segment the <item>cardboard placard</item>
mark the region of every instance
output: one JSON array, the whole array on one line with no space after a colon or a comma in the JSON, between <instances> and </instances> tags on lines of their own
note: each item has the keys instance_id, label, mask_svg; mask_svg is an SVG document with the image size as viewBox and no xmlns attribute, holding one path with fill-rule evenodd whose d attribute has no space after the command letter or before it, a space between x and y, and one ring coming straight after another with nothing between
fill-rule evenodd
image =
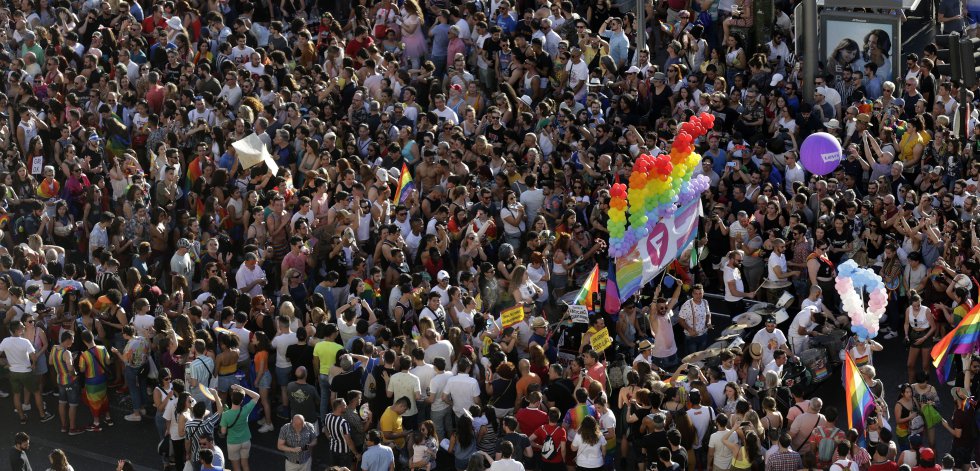
<instances>
[{"instance_id":1,"label":"cardboard placard","mask_svg":"<svg viewBox=\"0 0 980 471\"><path fill-rule=\"evenodd\" d=\"M501 322L504 327L508 327L523 321L525 316L523 305L518 305L501 312Z\"/></svg>"},{"instance_id":2,"label":"cardboard placard","mask_svg":"<svg viewBox=\"0 0 980 471\"><path fill-rule=\"evenodd\" d=\"M589 320L588 312L586 307L581 305L568 305L568 313L571 320L574 323L588 324Z\"/></svg>"},{"instance_id":3,"label":"cardboard placard","mask_svg":"<svg viewBox=\"0 0 980 471\"><path fill-rule=\"evenodd\" d=\"M36 156L32 158L31 171L31 175L38 175L42 174L43 170L44 162L44 156Z\"/></svg>"},{"instance_id":4,"label":"cardboard placard","mask_svg":"<svg viewBox=\"0 0 980 471\"><path fill-rule=\"evenodd\" d=\"M604 328L592 335L590 339L590 343L593 349L597 352L601 352L603 351L612 345L612 340L608 332L608 329L604 327Z\"/></svg>"}]
</instances>

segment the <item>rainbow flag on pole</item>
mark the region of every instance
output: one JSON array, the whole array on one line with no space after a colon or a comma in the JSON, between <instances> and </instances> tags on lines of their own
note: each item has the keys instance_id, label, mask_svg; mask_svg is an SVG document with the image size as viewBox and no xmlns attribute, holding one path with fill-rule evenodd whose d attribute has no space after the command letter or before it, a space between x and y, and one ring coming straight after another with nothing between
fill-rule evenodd
<instances>
[{"instance_id":1,"label":"rainbow flag on pole","mask_svg":"<svg viewBox=\"0 0 980 471\"><path fill-rule=\"evenodd\" d=\"M968 354L977 351L980 346L978 342L980 338L980 305L973 308L961 321L954 330L950 332L938 343L932 348L931 353L933 364L937 369L937 375L942 382L950 377L950 372L954 355L959 354Z\"/></svg>"},{"instance_id":2,"label":"rainbow flag on pole","mask_svg":"<svg viewBox=\"0 0 980 471\"><path fill-rule=\"evenodd\" d=\"M403 163L398 183L397 189L394 195L394 203L397 204L404 202L409 196L414 186L414 181L409 171L406 163Z\"/></svg>"},{"instance_id":3,"label":"rainbow flag on pole","mask_svg":"<svg viewBox=\"0 0 980 471\"><path fill-rule=\"evenodd\" d=\"M844 374L846 403L848 414L848 427L863 430L867 416L871 413L874 407L874 396L863 379L856 365L848 352L845 352L845 369Z\"/></svg>"},{"instance_id":4,"label":"rainbow flag on pole","mask_svg":"<svg viewBox=\"0 0 980 471\"><path fill-rule=\"evenodd\" d=\"M593 300L595 295L599 293L599 269L598 264L596 264L584 283L574 301L573 304L582 305L586 307L590 311L594 311L597 306L594 306Z\"/></svg>"}]
</instances>

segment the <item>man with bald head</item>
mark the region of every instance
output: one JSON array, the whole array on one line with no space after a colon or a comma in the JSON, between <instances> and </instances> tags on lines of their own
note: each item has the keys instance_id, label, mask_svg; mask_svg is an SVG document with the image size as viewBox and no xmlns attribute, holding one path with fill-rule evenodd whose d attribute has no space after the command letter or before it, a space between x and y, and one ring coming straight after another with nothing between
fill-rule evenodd
<instances>
[{"instance_id":1,"label":"man with bald head","mask_svg":"<svg viewBox=\"0 0 980 471\"><path fill-rule=\"evenodd\" d=\"M813 397L810 401L806 412L796 417L790 428L790 434L792 438L793 449L798 450L808 439L815 429L815 428L826 424L827 420L820 412L823 405L822 400L818 397Z\"/></svg>"},{"instance_id":2,"label":"man with bald head","mask_svg":"<svg viewBox=\"0 0 980 471\"><path fill-rule=\"evenodd\" d=\"M317 442L317 435L314 425L306 420L302 414L295 414L289 423L283 425L279 432L277 449L285 454L285 471L310 471L312 464L312 450Z\"/></svg>"}]
</instances>

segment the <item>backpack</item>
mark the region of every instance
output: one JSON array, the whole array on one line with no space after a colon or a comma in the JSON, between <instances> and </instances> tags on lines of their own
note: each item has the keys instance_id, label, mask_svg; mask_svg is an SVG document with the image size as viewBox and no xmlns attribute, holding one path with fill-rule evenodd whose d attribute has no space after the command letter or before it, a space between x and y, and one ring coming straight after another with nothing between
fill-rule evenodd
<instances>
[{"instance_id":1,"label":"backpack","mask_svg":"<svg viewBox=\"0 0 980 471\"><path fill-rule=\"evenodd\" d=\"M612 362L607 370L607 381L609 388L613 391L626 386L626 374L630 370L621 354L616 360Z\"/></svg>"},{"instance_id":2,"label":"backpack","mask_svg":"<svg viewBox=\"0 0 980 471\"><path fill-rule=\"evenodd\" d=\"M544 438L541 449L541 458L546 459L551 459L555 454L559 450L555 443L552 435L557 431L557 427Z\"/></svg>"},{"instance_id":3,"label":"backpack","mask_svg":"<svg viewBox=\"0 0 980 471\"><path fill-rule=\"evenodd\" d=\"M378 383L372 367L372 374L369 374L365 383L364 391L363 392L363 396L368 399L374 399L377 395Z\"/></svg>"},{"instance_id":4,"label":"backpack","mask_svg":"<svg viewBox=\"0 0 980 471\"><path fill-rule=\"evenodd\" d=\"M813 438L817 444L816 449L818 461L824 463L829 463L833 461L834 454L836 450L836 444L835 437L839 430L836 426L829 434L826 431L826 427L818 427Z\"/></svg>"}]
</instances>

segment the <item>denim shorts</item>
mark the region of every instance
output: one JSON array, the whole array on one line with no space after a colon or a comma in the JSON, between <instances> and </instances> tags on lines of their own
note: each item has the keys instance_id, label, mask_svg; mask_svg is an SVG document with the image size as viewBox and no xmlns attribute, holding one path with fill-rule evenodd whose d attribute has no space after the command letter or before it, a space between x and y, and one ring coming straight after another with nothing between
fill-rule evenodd
<instances>
[{"instance_id":1,"label":"denim shorts","mask_svg":"<svg viewBox=\"0 0 980 471\"><path fill-rule=\"evenodd\" d=\"M283 368L275 367L276 379L279 386L284 387L289 383L290 373L292 369L291 367Z\"/></svg>"},{"instance_id":2,"label":"denim shorts","mask_svg":"<svg viewBox=\"0 0 980 471\"><path fill-rule=\"evenodd\" d=\"M231 374L225 375L218 375L218 385L217 390L223 393L227 393L232 385L239 384L239 380L235 373Z\"/></svg>"},{"instance_id":3,"label":"denim shorts","mask_svg":"<svg viewBox=\"0 0 980 471\"><path fill-rule=\"evenodd\" d=\"M77 405L80 403L81 395L81 385L76 382L73 382L66 385L58 387L59 394L58 401L61 404L66 403L70 405Z\"/></svg>"},{"instance_id":4,"label":"denim shorts","mask_svg":"<svg viewBox=\"0 0 980 471\"><path fill-rule=\"evenodd\" d=\"M271 373L267 370L256 382L257 387L260 389L267 389L271 388L272 384L272 377Z\"/></svg>"}]
</instances>

